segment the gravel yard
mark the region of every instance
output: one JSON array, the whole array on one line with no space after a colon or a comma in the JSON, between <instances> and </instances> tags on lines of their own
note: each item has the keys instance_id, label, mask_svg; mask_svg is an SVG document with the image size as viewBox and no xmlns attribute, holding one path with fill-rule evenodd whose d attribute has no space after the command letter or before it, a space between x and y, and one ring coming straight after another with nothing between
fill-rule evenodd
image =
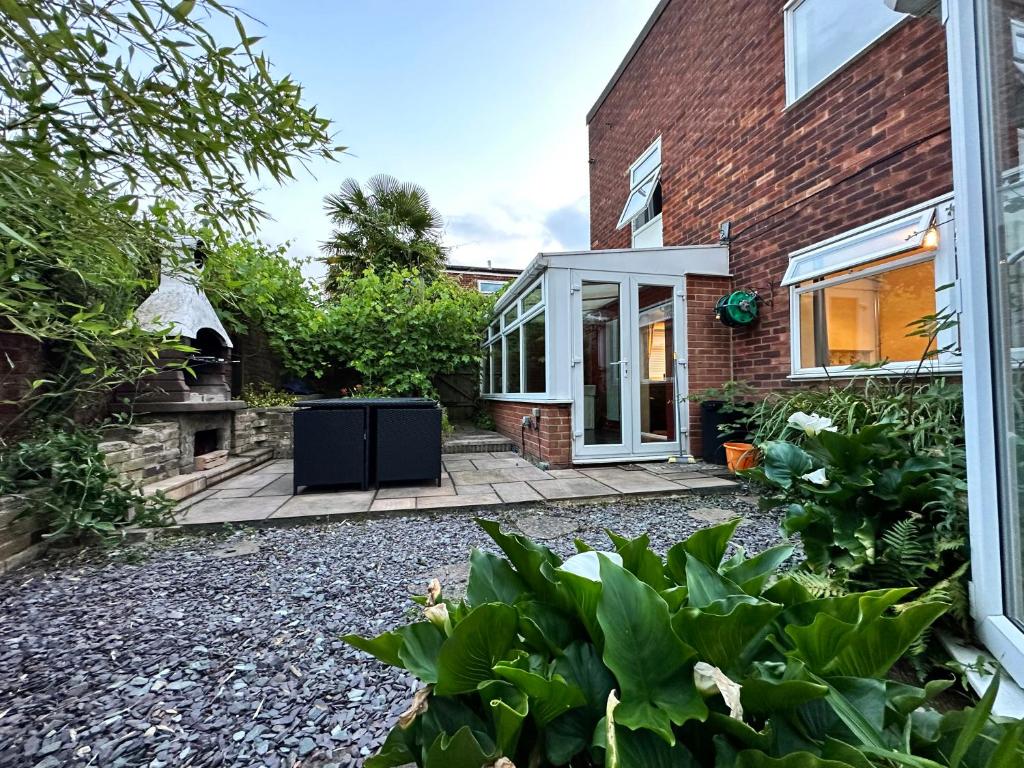
<instances>
[{"instance_id":1,"label":"gravel yard","mask_svg":"<svg viewBox=\"0 0 1024 768\"><path fill-rule=\"evenodd\" d=\"M300 766L359 766L375 749L415 689L412 677L381 665L338 640L345 633L375 634L404 622L410 611L409 591L422 592L433 575L449 588L464 580L468 549L490 543L468 514L445 514L168 539L118 552L38 563L0 578L0 766ZM604 527L631 537L647 531L660 553L693 530L739 513L747 517L735 540L754 552L778 542L777 518L758 511L750 497L732 494L621 501L599 505L550 505L500 510L504 527L516 527L563 554L572 553L574 536L605 546Z\"/></svg>"}]
</instances>

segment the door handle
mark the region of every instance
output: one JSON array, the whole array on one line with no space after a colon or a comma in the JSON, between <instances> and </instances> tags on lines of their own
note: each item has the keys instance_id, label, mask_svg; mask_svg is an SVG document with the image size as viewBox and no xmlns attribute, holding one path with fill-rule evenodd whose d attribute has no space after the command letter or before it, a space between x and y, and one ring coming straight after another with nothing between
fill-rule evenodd
<instances>
[{"instance_id":1,"label":"door handle","mask_svg":"<svg viewBox=\"0 0 1024 768\"><path fill-rule=\"evenodd\" d=\"M623 376L628 378L629 372L629 360L621 360L619 361L611 362L607 365L612 366L623 366Z\"/></svg>"}]
</instances>

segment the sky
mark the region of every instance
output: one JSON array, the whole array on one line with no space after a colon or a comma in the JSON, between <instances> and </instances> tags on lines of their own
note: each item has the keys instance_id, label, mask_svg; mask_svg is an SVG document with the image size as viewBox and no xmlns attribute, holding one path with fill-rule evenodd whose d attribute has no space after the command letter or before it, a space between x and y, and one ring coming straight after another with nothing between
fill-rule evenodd
<instances>
[{"instance_id":1,"label":"sky","mask_svg":"<svg viewBox=\"0 0 1024 768\"><path fill-rule=\"evenodd\" d=\"M584 249L589 247L587 134L585 117L655 6L658 0L263 0L236 0L235 7L259 21L247 22L248 34L265 36L261 44L279 74L290 74L305 87L306 100L332 121L338 143L349 148L337 163L317 163L284 188L263 188L258 198L272 219L262 226L262 237L270 243L291 242L290 254L297 258L319 255L318 244L328 237L331 225L322 211L322 198L350 176L362 181L380 172L422 185L445 220L444 238L452 264L522 267L539 251ZM308 273L318 275L323 268L313 266Z\"/></svg>"}]
</instances>

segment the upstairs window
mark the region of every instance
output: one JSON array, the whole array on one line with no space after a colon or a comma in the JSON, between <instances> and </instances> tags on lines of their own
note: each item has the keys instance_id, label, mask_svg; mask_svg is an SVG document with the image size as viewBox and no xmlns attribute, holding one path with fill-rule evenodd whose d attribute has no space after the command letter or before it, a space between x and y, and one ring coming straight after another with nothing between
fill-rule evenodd
<instances>
[{"instance_id":1,"label":"upstairs window","mask_svg":"<svg viewBox=\"0 0 1024 768\"><path fill-rule=\"evenodd\" d=\"M629 170L630 190L616 229L631 226L633 247L660 247L662 243L661 215L662 209L662 195L660 179L661 161L661 141L660 137L632 163Z\"/></svg>"},{"instance_id":2,"label":"upstairs window","mask_svg":"<svg viewBox=\"0 0 1024 768\"><path fill-rule=\"evenodd\" d=\"M791 104L841 69L901 21L906 15L891 10L880 0L791 0L784 8L784 19L786 46L786 70L787 104Z\"/></svg>"}]
</instances>

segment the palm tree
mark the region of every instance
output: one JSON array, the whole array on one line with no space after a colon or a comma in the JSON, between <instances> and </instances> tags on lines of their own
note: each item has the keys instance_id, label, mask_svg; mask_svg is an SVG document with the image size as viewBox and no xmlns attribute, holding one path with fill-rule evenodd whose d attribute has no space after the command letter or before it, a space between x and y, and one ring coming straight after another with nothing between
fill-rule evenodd
<instances>
[{"instance_id":1,"label":"palm tree","mask_svg":"<svg viewBox=\"0 0 1024 768\"><path fill-rule=\"evenodd\" d=\"M365 188L355 179L349 178L344 181L339 192L325 196L325 210L335 227L329 239L321 245L328 271L327 286L329 291L336 288L346 273L360 274L371 267L380 271L407 268L417 268L427 274L435 273L444 267L447 253L441 242L443 220L439 213L431 207L428 195L422 187L381 174L369 179Z\"/></svg>"}]
</instances>

